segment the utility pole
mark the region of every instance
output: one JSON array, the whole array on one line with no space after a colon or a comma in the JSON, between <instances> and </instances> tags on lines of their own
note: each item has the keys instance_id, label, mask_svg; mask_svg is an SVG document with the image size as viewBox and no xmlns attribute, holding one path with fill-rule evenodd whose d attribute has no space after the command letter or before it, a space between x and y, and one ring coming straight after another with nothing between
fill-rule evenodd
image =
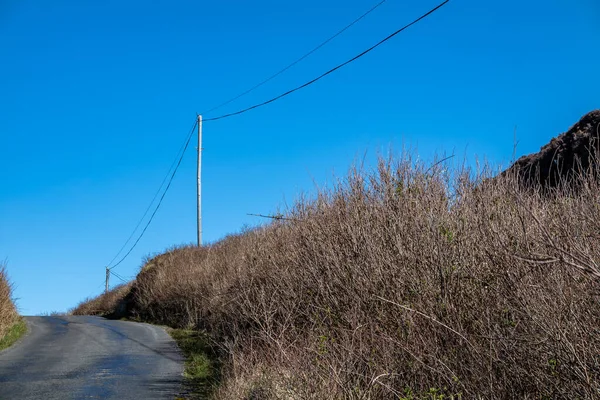
<instances>
[{"instance_id":1,"label":"utility pole","mask_svg":"<svg viewBox=\"0 0 600 400\"><path fill-rule=\"evenodd\" d=\"M105 294L107 294L109 290L109 284L110 270L107 266L106 268L105 286Z\"/></svg>"},{"instance_id":2,"label":"utility pole","mask_svg":"<svg viewBox=\"0 0 600 400\"><path fill-rule=\"evenodd\" d=\"M201 167L202 145L202 116L198 114L198 146L197 169L197 242L198 246L202 246L202 228L201 199Z\"/></svg>"}]
</instances>

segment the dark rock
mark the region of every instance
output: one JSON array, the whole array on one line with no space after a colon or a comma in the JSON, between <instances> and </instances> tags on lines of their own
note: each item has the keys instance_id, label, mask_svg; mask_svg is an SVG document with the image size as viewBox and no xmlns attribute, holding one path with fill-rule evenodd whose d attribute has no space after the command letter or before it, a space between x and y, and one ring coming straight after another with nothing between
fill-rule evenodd
<instances>
[{"instance_id":1,"label":"dark rock","mask_svg":"<svg viewBox=\"0 0 600 400\"><path fill-rule=\"evenodd\" d=\"M600 147L600 110L594 110L584 116L566 132L553 139L536 153L521 157L502 174L516 173L521 183L527 187L555 188L561 181L568 182L573 182L576 177L589 172L591 165L597 165Z\"/></svg>"}]
</instances>

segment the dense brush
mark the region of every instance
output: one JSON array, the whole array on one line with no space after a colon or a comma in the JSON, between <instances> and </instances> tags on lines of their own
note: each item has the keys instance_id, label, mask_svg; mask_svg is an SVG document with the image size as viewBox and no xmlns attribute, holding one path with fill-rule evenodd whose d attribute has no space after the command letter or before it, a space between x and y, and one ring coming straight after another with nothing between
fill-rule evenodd
<instances>
[{"instance_id":1,"label":"dense brush","mask_svg":"<svg viewBox=\"0 0 600 400\"><path fill-rule=\"evenodd\" d=\"M600 189L597 169L577 178L578 185L566 181L551 190L521 188L515 173L491 179L491 174L443 168L444 162L427 168L405 157L398 161L383 159L374 171L352 170L346 178L311 199L301 200L279 220L201 248L183 246L151 259L142 269L128 294L128 310L137 317L178 327L204 328L222 347L226 380L216 395L223 399L339 399L546 398L591 399L600 397ZM87 313L103 304L110 310L113 300L97 300L79 306L75 313Z\"/></svg>"}]
</instances>

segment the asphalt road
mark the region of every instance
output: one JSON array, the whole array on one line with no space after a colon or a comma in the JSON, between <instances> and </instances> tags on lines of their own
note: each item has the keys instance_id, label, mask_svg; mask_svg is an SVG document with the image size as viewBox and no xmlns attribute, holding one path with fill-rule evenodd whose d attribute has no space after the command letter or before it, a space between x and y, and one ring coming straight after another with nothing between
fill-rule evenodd
<instances>
[{"instance_id":1,"label":"asphalt road","mask_svg":"<svg viewBox=\"0 0 600 400\"><path fill-rule=\"evenodd\" d=\"M0 400L48 399L175 399L182 389L183 359L175 343L163 329L152 325L121 321L113 321L91 316L52 316L48 317L26 317L29 329L28 334L14 346L0 353Z\"/></svg>"}]
</instances>

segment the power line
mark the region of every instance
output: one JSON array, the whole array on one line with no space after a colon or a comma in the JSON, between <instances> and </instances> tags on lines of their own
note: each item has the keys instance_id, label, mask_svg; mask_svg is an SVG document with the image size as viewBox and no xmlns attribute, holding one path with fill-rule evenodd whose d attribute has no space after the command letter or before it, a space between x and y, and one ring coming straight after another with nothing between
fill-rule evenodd
<instances>
[{"instance_id":1,"label":"power line","mask_svg":"<svg viewBox=\"0 0 600 400\"><path fill-rule=\"evenodd\" d=\"M146 231L160 207L165 196L170 187L176 173L182 161L191 139L193 135L195 129L197 125L197 119L189 133L182 152L165 189L156 206L150 218L142 231L132 246L129 250L113 267L108 269L112 270L123 262L136 246Z\"/></svg>"},{"instance_id":2,"label":"power line","mask_svg":"<svg viewBox=\"0 0 600 400\"><path fill-rule=\"evenodd\" d=\"M211 118L205 119L203 121L214 121L241 114L246 112L269 104L310 85L341 68L360 58L406 29L427 17L450 1L446 0L426 13L404 26L394 32L374 45L343 63L338 65L304 84L294 88L269 100L254 105L238 111ZM168 190L181 163L197 125L196 120L188 136L180 156L163 193L158 203L146 225L134 243L125 255L113 266L108 270L112 270L123 262L133 250L142 238L157 212ZM383 0L342 30L290 65L253 88L230 100L227 104L257 88L272 79L310 55L328 42L359 21L386 1L387 0ZM114 261L131 238L141 223L157 196L164 183L164 178L162 183L149 206L144 215L124 245L111 262ZM225 105L225 103L212 109L213 110Z\"/></svg>"},{"instance_id":3,"label":"power line","mask_svg":"<svg viewBox=\"0 0 600 400\"><path fill-rule=\"evenodd\" d=\"M159 187L145 211L130 235L119 250L107 265L109 267L122 252L126 246L131 240L150 210L155 201L162 189L170 174L174 167L177 162L179 155L182 152L185 145L185 141L180 148L175 159L173 161L170 167L164 177ZM193 134L193 128L192 131Z\"/></svg>"},{"instance_id":4,"label":"power line","mask_svg":"<svg viewBox=\"0 0 600 400\"><path fill-rule=\"evenodd\" d=\"M432 14L433 13L450 1L451 0L446 0L418 18L394 32L371 47L343 63L338 65L317 77L303 84L275 97L263 102L238 111L211 118L204 119L205 122L218 120L241 114L246 112L269 104L310 85L350 63L360 58L406 29Z\"/></svg>"},{"instance_id":5,"label":"power line","mask_svg":"<svg viewBox=\"0 0 600 400\"><path fill-rule=\"evenodd\" d=\"M318 50L337 37L371 13L388 0L381 0L366 12L336 33L324 41L307 53L281 70L258 84L229 100L208 110L201 114L209 113L222 107L246 95L280 75L300 62ZM131 240L150 210L155 201L162 189L173 167L177 161L177 157L176 157L149 204L144 213L123 245L107 265L110 266L122 252ZM179 155L185 146L184 143L177 154ZM186 139L186 143L190 140Z\"/></svg>"},{"instance_id":6,"label":"power line","mask_svg":"<svg viewBox=\"0 0 600 400\"><path fill-rule=\"evenodd\" d=\"M324 46L360 21L388 0L382 0L371 8L366 12L336 33L327 39L295 61L285 67L270 77L257 84L251 88L228 100L200 114L207 114L220 108L248 94L267 83L291 68Z\"/></svg>"},{"instance_id":7,"label":"power line","mask_svg":"<svg viewBox=\"0 0 600 400\"><path fill-rule=\"evenodd\" d=\"M128 283L128 281L124 278L118 274L113 271L110 271L111 274L120 280L124 283Z\"/></svg>"}]
</instances>

